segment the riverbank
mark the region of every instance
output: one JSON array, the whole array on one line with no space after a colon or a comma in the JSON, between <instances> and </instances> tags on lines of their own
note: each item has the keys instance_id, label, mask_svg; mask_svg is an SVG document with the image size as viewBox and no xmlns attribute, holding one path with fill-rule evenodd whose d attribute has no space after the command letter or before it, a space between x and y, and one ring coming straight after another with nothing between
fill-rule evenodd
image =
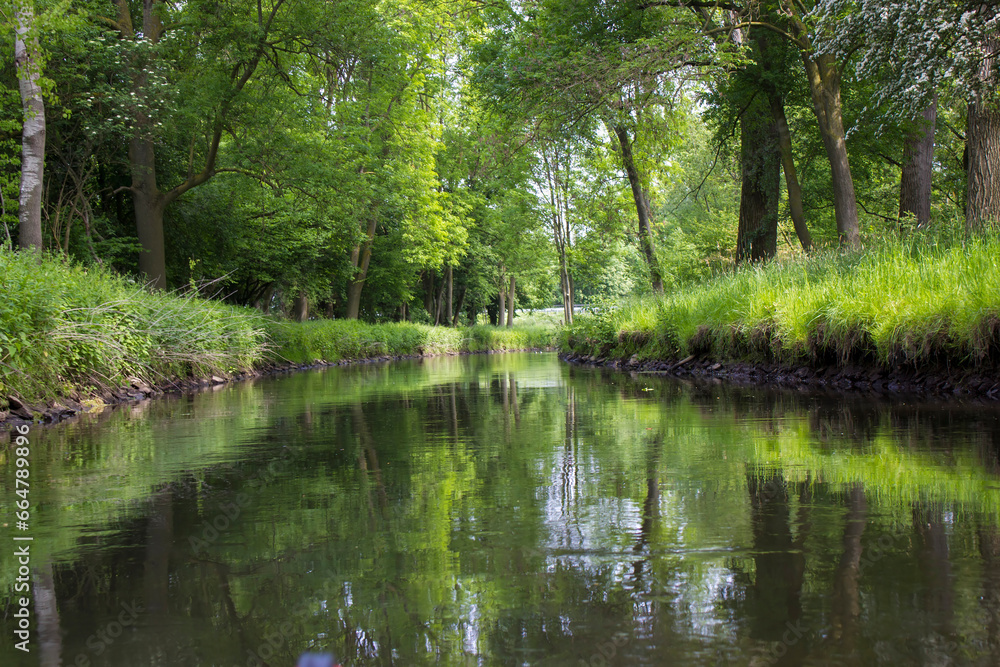
<instances>
[{"instance_id":1,"label":"riverbank","mask_svg":"<svg viewBox=\"0 0 1000 667\"><path fill-rule=\"evenodd\" d=\"M996 373L1000 359L1000 240L974 239L962 245L947 246L897 242L856 254L834 253L740 270L678 293L636 300L573 325L562 332L560 349L567 360L641 370L718 377L740 382L798 386L806 384L842 389L973 394L995 399L1000 393Z\"/></svg>"},{"instance_id":2,"label":"riverbank","mask_svg":"<svg viewBox=\"0 0 1000 667\"><path fill-rule=\"evenodd\" d=\"M480 326L450 329L406 323L372 324L324 320L296 323L263 316L260 312L188 295L152 292L137 283L97 267L84 268L52 257L37 263L30 255L0 251L0 388L0 421L23 420L56 421L79 412L99 409L105 405L137 400L159 393L221 383L285 369L363 360L553 347L553 329L544 327L497 328Z\"/></svg>"}]
</instances>

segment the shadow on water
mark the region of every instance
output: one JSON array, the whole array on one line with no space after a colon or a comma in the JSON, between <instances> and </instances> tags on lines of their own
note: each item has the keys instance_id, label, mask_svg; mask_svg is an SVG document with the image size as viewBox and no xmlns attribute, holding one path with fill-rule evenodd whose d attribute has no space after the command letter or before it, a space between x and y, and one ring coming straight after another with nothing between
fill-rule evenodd
<instances>
[{"instance_id":1,"label":"shadow on water","mask_svg":"<svg viewBox=\"0 0 1000 667\"><path fill-rule=\"evenodd\" d=\"M29 656L1 644L3 665L292 665L301 650L331 650L347 665L944 664L997 664L1000 659L1000 413L991 407L877 402L866 399L763 391L564 366L551 355L514 354L439 359L335 369L265 380L116 411L32 434L33 642ZM0 559L5 636L14 629L16 566L7 553ZM13 498L13 461L8 450L0 461L5 498Z\"/></svg>"}]
</instances>

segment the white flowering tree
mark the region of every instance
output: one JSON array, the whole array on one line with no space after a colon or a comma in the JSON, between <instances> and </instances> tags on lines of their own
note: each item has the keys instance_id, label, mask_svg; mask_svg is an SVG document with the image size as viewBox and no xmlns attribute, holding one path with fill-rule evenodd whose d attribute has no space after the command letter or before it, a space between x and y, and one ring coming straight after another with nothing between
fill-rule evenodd
<instances>
[{"instance_id":1,"label":"white flowering tree","mask_svg":"<svg viewBox=\"0 0 1000 667\"><path fill-rule=\"evenodd\" d=\"M907 146L901 192L901 213L912 212L920 222L928 219L934 118L939 94L967 101L967 177L966 225L969 232L1000 223L1000 115L997 94L997 53L1000 48L1000 16L996 2L957 2L953 0L820 0L815 11L815 23L832 37L823 48L833 58L854 54L859 75L877 77L881 84L869 105L892 123L899 119L916 121Z\"/></svg>"},{"instance_id":2,"label":"white flowering tree","mask_svg":"<svg viewBox=\"0 0 1000 667\"><path fill-rule=\"evenodd\" d=\"M301 6L293 9L285 0L275 0L243 6L238 3L167 3L162 0L144 0L138 6L125 0L115 0L116 16L103 18L115 30L128 82L128 100L120 104L118 118L129 131L128 158L132 181L128 188L133 198L137 235L142 248L138 268L157 289L167 287L163 223L164 209L184 193L207 182L217 173L219 157L227 136L238 136L248 121L260 120L242 112L244 93L263 63L273 63L276 53L287 53L302 48L297 38L309 30L318 30L322 21L313 21ZM177 134L178 130L189 137L188 162L179 181L164 185L158 179L158 151L165 133ZM163 127L166 118L174 127Z\"/></svg>"}]
</instances>

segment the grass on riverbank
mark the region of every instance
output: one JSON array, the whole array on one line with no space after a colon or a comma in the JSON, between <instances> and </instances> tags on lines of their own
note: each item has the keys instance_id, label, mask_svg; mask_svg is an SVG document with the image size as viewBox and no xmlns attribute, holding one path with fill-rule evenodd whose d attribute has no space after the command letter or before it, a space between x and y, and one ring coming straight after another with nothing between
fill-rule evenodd
<instances>
[{"instance_id":1,"label":"grass on riverbank","mask_svg":"<svg viewBox=\"0 0 1000 667\"><path fill-rule=\"evenodd\" d=\"M185 378L230 375L284 362L306 363L387 356L417 355L553 347L553 329L539 326L502 329L480 326L463 329L438 328L407 323L374 325L357 322L324 320L296 323L265 317L258 312L192 296L150 291L142 285L97 267L84 268L49 256L39 263L30 255L0 250L0 391L0 410L6 409L5 397L14 396L33 405L61 396L94 395L132 383L151 386Z\"/></svg>"},{"instance_id":2,"label":"grass on riverbank","mask_svg":"<svg viewBox=\"0 0 1000 667\"><path fill-rule=\"evenodd\" d=\"M918 366L929 363L994 364L1000 361L1000 239L986 238L948 247L909 242L888 243L859 254L830 253L733 272L682 292L632 301L619 308L582 321L564 331L560 346L566 351L617 358L668 359L694 354L714 358L830 365L855 362Z\"/></svg>"},{"instance_id":3,"label":"grass on riverbank","mask_svg":"<svg viewBox=\"0 0 1000 667\"><path fill-rule=\"evenodd\" d=\"M263 317L250 311L199 298L149 291L140 285L97 267L86 268L49 257L38 263L29 255L0 250L0 390L0 397L14 395L32 402L77 392L96 393L135 381L152 385L167 379L232 373L249 369L260 362L268 348Z\"/></svg>"},{"instance_id":4,"label":"grass on riverbank","mask_svg":"<svg viewBox=\"0 0 1000 667\"><path fill-rule=\"evenodd\" d=\"M342 320L318 320L301 323L282 321L271 321L267 327L278 357L297 363L311 363L318 360L333 362L349 359L363 359L388 356L403 356L548 348L555 344L553 329L541 326L502 328L479 326L464 328L447 328L408 323L367 324L363 322Z\"/></svg>"}]
</instances>

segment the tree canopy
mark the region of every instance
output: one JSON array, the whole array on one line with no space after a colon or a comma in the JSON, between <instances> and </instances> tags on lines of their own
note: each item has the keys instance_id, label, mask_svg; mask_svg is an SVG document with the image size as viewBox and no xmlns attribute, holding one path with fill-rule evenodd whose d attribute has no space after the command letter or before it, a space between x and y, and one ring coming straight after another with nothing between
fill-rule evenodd
<instances>
[{"instance_id":1,"label":"tree canopy","mask_svg":"<svg viewBox=\"0 0 1000 667\"><path fill-rule=\"evenodd\" d=\"M259 3L96 0L68 5L47 0L0 2L7 52L19 54L0 78L3 241L112 267L158 288L190 290L288 316L400 319L446 324L481 318L508 323L519 308L560 306L568 322L576 305L653 290L674 290L733 264L840 244L855 249L871 239L920 227L990 232L1000 218L1000 117L995 96L998 15L988 4L946 1L687 2L682 0L544 0L450 3L265 0Z\"/></svg>"}]
</instances>

